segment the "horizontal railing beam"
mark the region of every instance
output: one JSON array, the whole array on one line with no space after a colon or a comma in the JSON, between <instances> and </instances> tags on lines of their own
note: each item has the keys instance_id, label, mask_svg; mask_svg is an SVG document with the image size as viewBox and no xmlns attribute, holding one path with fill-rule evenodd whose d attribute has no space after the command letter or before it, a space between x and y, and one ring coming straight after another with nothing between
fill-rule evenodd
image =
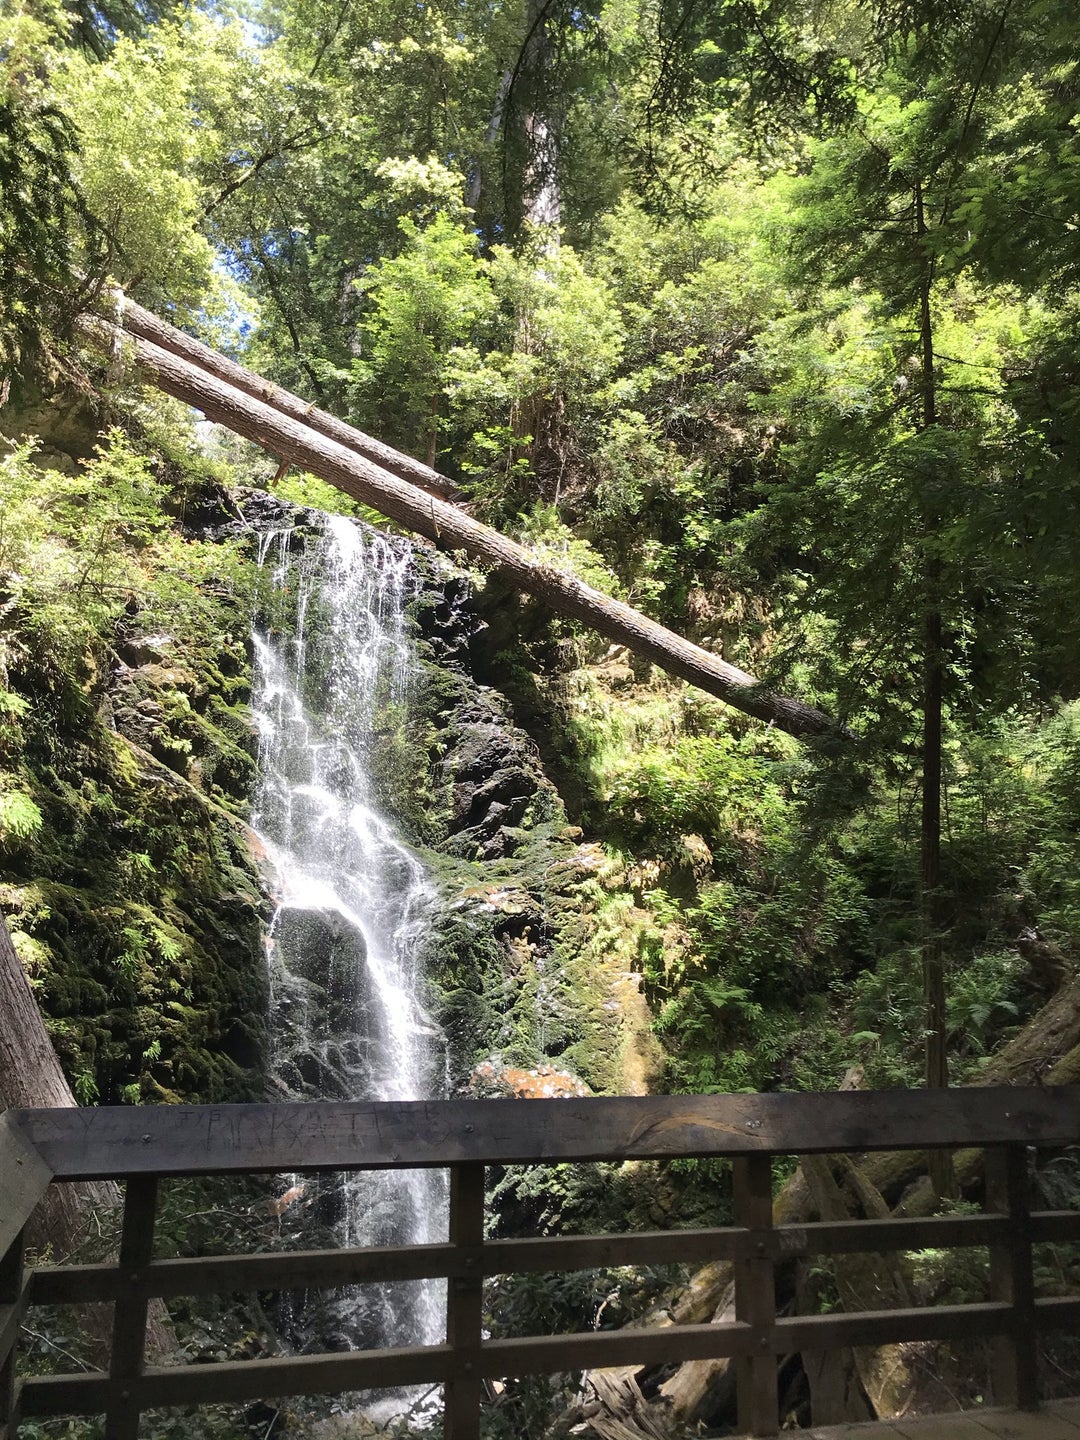
<instances>
[{"instance_id":1,"label":"horizontal railing beam","mask_svg":"<svg viewBox=\"0 0 1080 1440\"><path fill-rule=\"evenodd\" d=\"M984 1302L971 1304L876 1311L864 1311L790 1317L778 1320L774 1328L776 1355L801 1350L824 1350L854 1346L953 1340L996 1335L1006 1331L1011 1321L1011 1305L999 1302Z\"/></svg>"},{"instance_id":2,"label":"horizontal railing beam","mask_svg":"<svg viewBox=\"0 0 1080 1440\"><path fill-rule=\"evenodd\" d=\"M853 1220L818 1222L776 1227L754 1236L755 1242L766 1247L765 1253L775 1261L810 1256L942 1248L987 1246L1003 1241L1008 1232L1008 1219L1003 1216L975 1215L916 1218L902 1217L874 1220ZM1080 1239L1080 1214L1076 1214L1076 1238Z\"/></svg>"},{"instance_id":3,"label":"horizontal railing beam","mask_svg":"<svg viewBox=\"0 0 1080 1440\"><path fill-rule=\"evenodd\" d=\"M452 1375L453 1351L446 1345L209 1363L178 1367L147 1367L141 1376L124 1382L133 1403L141 1409L234 1402L290 1395L305 1395L444 1382ZM25 1417L103 1413L108 1400L110 1381L104 1374L38 1377L23 1382L21 1411Z\"/></svg>"},{"instance_id":4,"label":"horizontal railing beam","mask_svg":"<svg viewBox=\"0 0 1080 1440\"><path fill-rule=\"evenodd\" d=\"M981 1087L943 1091L889 1091L535 1100L521 1106L501 1100L314 1104L76 1108L10 1112L19 1130L62 1180L146 1174L170 1175L437 1167L467 1163L498 1164L833 1152L1015 1144L1055 1146L1073 1143L1080 1132L1080 1086L1039 1088Z\"/></svg>"},{"instance_id":5,"label":"horizontal railing beam","mask_svg":"<svg viewBox=\"0 0 1080 1440\"><path fill-rule=\"evenodd\" d=\"M46 1305L113 1301L121 1292L162 1299L250 1291L338 1288L357 1284L437 1278L453 1273L454 1247L439 1245L330 1251L297 1251L153 1261L142 1267L134 1281L123 1279L116 1267L108 1264L39 1268L33 1274L33 1303Z\"/></svg>"},{"instance_id":6,"label":"horizontal railing beam","mask_svg":"<svg viewBox=\"0 0 1080 1440\"><path fill-rule=\"evenodd\" d=\"M1053 1211L1033 1211L1030 1216L1031 1234L1032 1243L1080 1243L1080 1210L1055 1210Z\"/></svg>"},{"instance_id":7,"label":"horizontal railing beam","mask_svg":"<svg viewBox=\"0 0 1080 1440\"><path fill-rule=\"evenodd\" d=\"M776 1261L806 1256L936 1248L988 1246L1005 1242L1009 1233L1007 1216L966 1216L820 1222L759 1232L733 1227L497 1240L471 1250L445 1245L281 1252L158 1260L142 1266L135 1281L122 1276L114 1265L40 1267L31 1276L31 1304L48 1305L113 1301L120 1292L165 1299L260 1290L334 1289L357 1284L524 1273L552 1273L634 1265L701 1264L763 1255ZM1042 1212L1031 1217L1035 1240L1080 1241L1080 1212Z\"/></svg>"},{"instance_id":8,"label":"horizontal railing beam","mask_svg":"<svg viewBox=\"0 0 1080 1440\"><path fill-rule=\"evenodd\" d=\"M32 1300L35 1305L112 1301L121 1292L163 1298L259 1290L328 1289L367 1283L595 1269L609 1266L702 1263L712 1259L732 1258L750 1242L748 1230L716 1229L491 1241L476 1247L444 1245L285 1252L154 1261L142 1267L135 1282L122 1280L116 1266L106 1264L39 1268L33 1274Z\"/></svg>"},{"instance_id":9,"label":"horizontal railing beam","mask_svg":"<svg viewBox=\"0 0 1080 1440\"><path fill-rule=\"evenodd\" d=\"M450 1346L442 1345L154 1368L124 1383L140 1408L227 1402L418 1384L442 1384L454 1376L455 1354ZM730 1322L484 1341L478 1350L479 1375L490 1379L620 1366L732 1357L750 1354L760 1345L755 1326ZM775 1356L795 1351L988 1336L1004 1332L1009 1323L1009 1305L992 1302L957 1306L779 1318L771 1329L769 1349ZM35 1377L24 1382L21 1407L25 1416L100 1413L108 1400L110 1381L105 1375ZM1070 1323L1064 1305L1052 1320ZM1048 1327L1051 1312L1039 1303Z\"/></svg>"},{"instance_id":10,"label":"horizontal railing beam","mask_svg":"<svg viewBox=\"0 0 1080 1440\"><path fill-rule=\"evenodd\" d=\"M1036 1329L1042 1332L1063 1329L1080 1329L1080 1296L1053 1296L1036 1298L1034 1304Z\"/></svg>"}]
</instances>

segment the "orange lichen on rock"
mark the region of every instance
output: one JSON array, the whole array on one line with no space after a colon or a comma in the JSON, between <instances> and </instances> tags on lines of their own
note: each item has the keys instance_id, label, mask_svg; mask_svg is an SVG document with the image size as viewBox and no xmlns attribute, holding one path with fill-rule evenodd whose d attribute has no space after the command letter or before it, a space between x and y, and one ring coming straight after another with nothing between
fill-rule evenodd
<instances>
[{"instance_id":1,"label":"orange lichen on rock","mask_svg":"<svg viewBox=\"0 0 1080 1440\"><path fill-rule=\"evenodd\" d=\"M296 1184L268 1203L269 1212L276 1216L280 1216L293 1205L305 1199L307 1194L307 1186L303 1184Z\"/></svg>"},{"instance_id":2,"label":"orange lichen on rock","mask_svg":"<svg viewBox=\"0 0 1080 1440\"><path fill-rule=\"evenodd\" d=\"M593 1092L581 1079L569 1072L542 1065L527 1069L504 1066L499 1059L489 1059L480 1063L469 1076L469 1088L477 1092L504 1095L514 1098L585 1098Z\"/></svg>"}]
</instances>

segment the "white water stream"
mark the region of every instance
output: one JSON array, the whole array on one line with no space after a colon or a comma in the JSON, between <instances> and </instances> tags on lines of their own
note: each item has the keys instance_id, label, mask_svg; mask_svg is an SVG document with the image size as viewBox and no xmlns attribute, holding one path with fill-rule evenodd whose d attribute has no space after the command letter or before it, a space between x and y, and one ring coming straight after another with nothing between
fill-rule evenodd
<instances>
[{"instance_id":1,"label":"white water stream","mask_svg":"<svg viewBox=\"0 0 1080 1440\"><path fill-rule=\"evenodd\" d=\"M424 1009L419 953L435 894L423 867L373 802L379 731L388 732L406 694L413 655L404 624L410 561L407 547L329 515L297 555L288 530L264 536L259 553L283 610L296 617L290 626L265 624L255 632L256 667L253 706L259 730L259 776L253 820L278 876L278 906L267 947L271 988L271 1074L277 1100L416 1100L445 1094L445 1048L442 1036ZM433 1243L445 1239L447 1195L442 1171L342 1175L320 1215L342 1245ZM322 1342L334 1347L439 1343L444 1333L444 1290L439 1282L359 1287L337 1295Z\"/></svg>"}]
</instances>

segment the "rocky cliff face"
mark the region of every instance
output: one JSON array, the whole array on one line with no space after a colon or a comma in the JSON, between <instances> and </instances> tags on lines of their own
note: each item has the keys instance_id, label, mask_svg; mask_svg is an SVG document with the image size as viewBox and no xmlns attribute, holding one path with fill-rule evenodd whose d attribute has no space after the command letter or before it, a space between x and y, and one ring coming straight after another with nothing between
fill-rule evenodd
<instances>
[{"instance_id":1,"label":"rocky cliff face","mask_svg":"<svg viewBox=\"0 0 1080 1440\"><path fill-rule=\"evenodd\" d=\"M261 937L267 911L243 815L253 767L253 739L247 714L246 601L219 598L201 635L172 633L164 606L144 606L134 593L102 634L81 634L71 648L43 656L36 642L41 615L22 601L8 606L0 636L0 686L17 721L3 727L0 780L35 806L37 821L0 834L0 903L75 1093L83 1103L239 1099L258 1095L265 1001Z\"/></svg>"},{"instance_id":2,"label":"rocky cliff face","mask_svg":"<svg viewBox=\"0 0 1080 1440\"><path fill-rule=\"evenodd\" d=\"M148 598L132 586L64 663L45 664L33 645L35 616L9 601L3 621L0 687L20 714L0 734L0 769L30 797L43 818L34 832L0 837L0 900L75 1091L83 1101L237 1100L261 1094L265 1004L264 929L272 907L261 876L258 840L245 826L257 752L250 717L250 616L258 598L253 565L238 561L262 531L289 527L299 547L318 521L314 513L259 490L229 491L195 461L150 455L148 466L163 484L188 556L200 555L201 611L171 623L168 575L154 573ZM473 1089L482 1062L509 1072L558 1068L593 1090L641 1090L657 1064L645 1007L626 964L603 952L617 887L603 852L571 827L533 738L516 722L496 671L476 679L485 623L483 583L425 545L415 545L412 620L420 674L404 713L380 717L378 776L385 806L435 876L443 900L426 949L434 1006L451 1039L453 1084ZM47 434L37 458L56 474L77 475L93 448L89 415L50 417L47 407L31 418Z\"/></svg>"},{"instance_id":3,"label":"rocky cliff face","mask_svg":"<svg viewBox=\"0 0 1080 1440\"><path fill-rule=\"evenodd\" d=\"M415 834L445 897L429 947L429 969L440 1015L451 1039L454 1086L478 1094L493 1073L569 1073L569 1084L608 1093L643 1093L656 1078L660 1059L643 998L609 927L622 873L566 819L564 804L542 760L537 743L517 721L485 653L487 600L482 582L424 546L415 550L419 584L414 610L425 678L412 701L407 724L427 755L421 830Z\"/></svg>"}]
</instances>

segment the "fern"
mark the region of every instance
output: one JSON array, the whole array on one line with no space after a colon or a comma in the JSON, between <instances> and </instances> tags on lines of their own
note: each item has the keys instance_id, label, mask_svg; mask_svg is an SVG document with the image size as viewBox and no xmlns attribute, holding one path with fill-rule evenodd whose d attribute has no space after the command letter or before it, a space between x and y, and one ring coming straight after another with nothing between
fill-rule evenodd
<instances>
[{"instance_id":1,"label":"fern","mask_svg":"<svg viewBox=\"0 0 1080 1440\"><path fill-rule=\"evenodd\" d=\"M0 845L11 839L25 839L31 837L41 829L43 822L42 812L33 800L21 791L0 792Z\"/></svg>"}]
</instances>

